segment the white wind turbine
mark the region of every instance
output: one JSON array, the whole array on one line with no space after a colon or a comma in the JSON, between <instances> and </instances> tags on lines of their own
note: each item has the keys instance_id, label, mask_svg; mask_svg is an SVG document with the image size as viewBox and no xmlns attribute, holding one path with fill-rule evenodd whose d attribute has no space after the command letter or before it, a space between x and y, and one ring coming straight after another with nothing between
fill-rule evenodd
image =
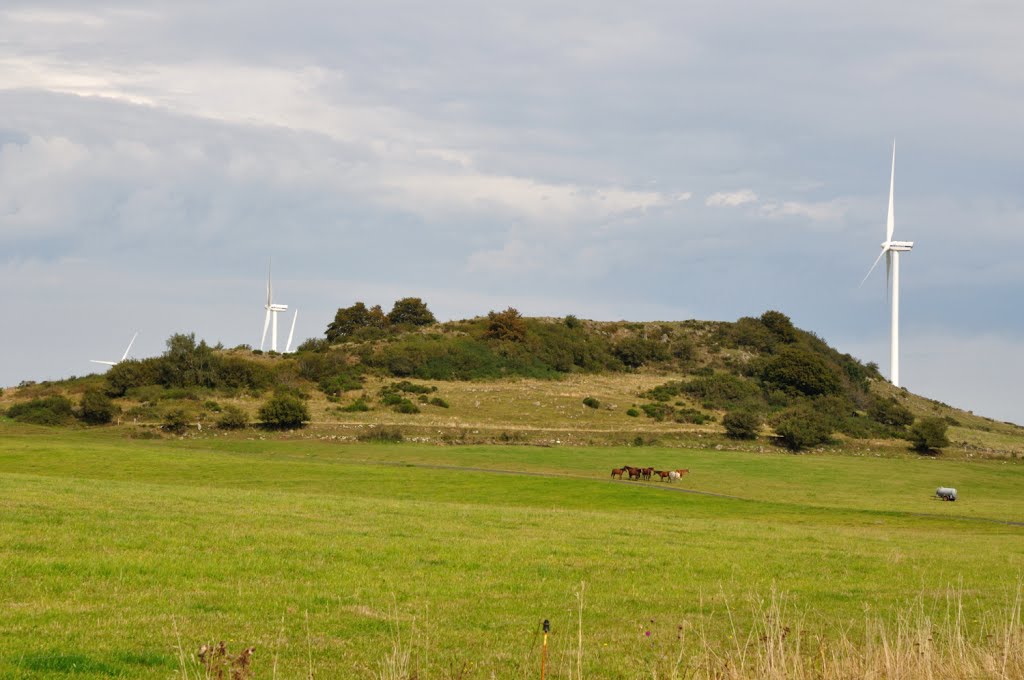
<instances>
[{"instance_id":1,"label":"white wind turbine","mask_svg":"<svg viewBox=\"0 0 1024 680\"><path fill-rule=\"evenodd\" d=\"M130 342L123 355L119 361L93 360L89 362L113 366L117 364L126 360L133 344L137 337L138 333L137 331L133 336Z\"/></svg>"},{"instance_id":2,"label":"white wind turbine","mask_svg":"<svg viewBox=\"0 0 1024 680\"><path fill-rule=\"evenodd\" d=\"M891 381L894 386L899 386L899 270L900 252L910 252L915 243L906 241L896 241L892 240L894 229L894 181L895 159L895 140L893 146L892 165L886 234L886 239L881 245L882 250L878 257L861 283L862 286L884 255L886 259L887 279L887 289L891 279L892 295L891 293L891 344L890 351Z\"/></svg>"},{"instance_id":3,"label":"white wind turbine","mask_svg":"<svg viewBox=\"0 0 1024 680\"><path fill-rule=\"evenodd\" d=\"M265 305L266 313L260 348L262 352L265 345L268 327L272 325L271 342L271 351L277 351L277 314L287 311L288 307L287 305L273 303L272 294L271 267L268 263L267 300ZM289 352L292 341L297 317L297 309L295 313L293 320L285 351Z\"/></svg>"}]
</instances>

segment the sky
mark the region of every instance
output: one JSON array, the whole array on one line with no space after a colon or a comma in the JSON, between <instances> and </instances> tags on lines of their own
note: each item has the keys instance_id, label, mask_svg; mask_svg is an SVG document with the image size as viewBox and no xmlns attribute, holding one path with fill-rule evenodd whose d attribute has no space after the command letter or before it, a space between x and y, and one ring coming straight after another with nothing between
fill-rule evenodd
<instances>
[{"instance_id":1,"label":"sky","mask_svg":"<svg viewBox=\"0 0 1024 680\"><path fill-rule=\"evenodd\" d=\"M860 286L884 239L893 139L896 143L895 238L916 243L901 259L901 383L914 392L997 419L1024 423L1024 314L1024 172L1024 40L1024 4L1017 2L703 2L416 2L3 0L0 10L0 285L5 292L0 385L86 374L101 368L88 359L117 359L137 330L132 357L159 355L172 332L192 332L211 343L260 345L268 263L272 257L275 301L297 309L296 341L323 334L336 309L360 301L388 308L399 297L422 297L441 320L471 317L513 306L525 315L638 320L733 319L778 309L837 348L889 371L889 315L883 266ZM281 319L283 346L292 311Z\"/></svg>"}]
</instances>

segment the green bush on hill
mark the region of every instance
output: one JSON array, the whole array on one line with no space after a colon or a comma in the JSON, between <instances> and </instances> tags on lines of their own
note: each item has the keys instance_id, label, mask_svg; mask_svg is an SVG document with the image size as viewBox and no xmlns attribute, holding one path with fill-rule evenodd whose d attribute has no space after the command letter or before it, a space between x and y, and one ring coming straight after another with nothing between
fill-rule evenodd
<instances>
[{"instance_id":1,"label":"green bush on hill","mask_svg":"<svg viewBox=\"0 0 1024 680\"><path fill-rule=\"evenodd\" d=\"M745 440L756 439L759 430L761 426L761 418L757 413L747 410L737 410L728 412L723 418L723 426L725 427L726 435L731 438Z\"/></svg>"},{"instance_id":2,"label":"green bush on hill","mask_svg":"<svg viewBox=\"0 0 1024 680\"><path fill-rule=\"evenodd\" d=\"M92 388L84 391L79 407L79 417L83 422L94 425L109 424L119 410L111 398L100 389Z\"/></svg>"},{"instance_id":3,"label":"green bush on hill","mask_svg":"<svg viewBox=\"0 0 1024 680\"><path fill-rule=\"evenodd\" d=\"M831 417L827 414L815 409L813 405L805 403L780 413L773 420L773 428L786 447L793 451L797 451L829 441L833 430L833 422Z\"/></svg>"},{"instance_id":4,"label":"green bush on hill","mask_svg":"<svg viewBox=\"0 0 1024 680\"><path fill-rule=\"evenodd\" d=\"M801 394L807 396L826 395L839 393L842 389L842 383L834 368L824 359L812 351L802 347L788 346L782 348L770 359L765 363L762 373L762 381L768 389L775 388L791 394Z\"/></svg>"},{"instance_id":5,"label":"green bush on hill","mask_svg":"<svg viewBox=\"0 0 1024 680\"><path fill-rule=\"evenodd\" d=\"M934 452L951 444L946 435L948 425L943 418L933 417L926 417L915 423L910 429L909 436L913 449L921 453Z\"/></svg>"},{"instance_id":6,"label":"green bush on hill","mask_svg":"<svg viewBox=\"0 0 1024 680\"><path fill-rule=\"evenodd\" d=\"M56 395L37 398L24 402L14 404L7 409L6 416L18 422L31 424L56 426L70 424L74 419L74 415L72 402L64 396Z\"/></svg>"},{"instance_id":7,"label":"green bush on hill","mask_svg":"<svg viewBox=\"0 0 1024 680\"><path fill-rule=\"evenodd\" d=\"M247 427L249 423L249 418L245 411L233 404L229 404L222 409L221 415L217 422L217 426L222 429L231 430L243 429Z\"/></svg>"},{"instance_id":8,"label":"green bush on hill","mask_svg":"<svg viewBox=\"0 0 1024 680\"><path fill-rule=\"evenodd\" d=\"M259 418L264 427L271 429L295 429L303 427L310 419L309 411L304 401L297 396L290 394L277 394L262 405L259 410Z\"/></svg>"},{"instance_id":9,"label":"green bush on hill","mask_svg":"<svg viewBox=\"0 0 1024 680\"><path fill-rule=\"evenodd\" d=\"M914 419L913 413L904 406L898 403L894 397L883 398L876 397L872 399L868 409L868 414L871 419L881 424L899 427L905 426L913 423Z\"/></svg>"}]
</instances>

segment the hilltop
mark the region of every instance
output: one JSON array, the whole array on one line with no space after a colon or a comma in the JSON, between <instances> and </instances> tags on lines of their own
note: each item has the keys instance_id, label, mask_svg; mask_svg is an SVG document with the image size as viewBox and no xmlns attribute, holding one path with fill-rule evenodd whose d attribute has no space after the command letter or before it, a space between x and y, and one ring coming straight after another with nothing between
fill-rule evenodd
<instances>
[{"instance_id":1,"label":"hilltop","mask_svg":"<svg viewBox=\"0 0 1024 680\"><path fill-rule=\"evenodd\" d=\"M294 354L265 353L246 347L212 347L186 334L172 335L162 356L119 363L105 374L44 383L25 383L0 395L8 420L37 425L120 428L129 436L321 437L339 439L411 439L442 443L512 443L550 445L652 445L764 450L770 447L876 455L903 455L910 450L909 434L925 426L945 430L948 444L932 442L921 449L947 456L1019 459L1024 456L1024 428L978 416L891 386L875 367L834 349L813 333L797 328L777 310L735 321L607 322L566 318L524 318L514 308L467 320L437 323L421 301L411 297L396 303L390 315L358 303L340 311L323 337L304 342ZM276 400L285 410L266 411L267 401ZM292 411L306 427L290 427Z\"/></svg>"}]
</instances>

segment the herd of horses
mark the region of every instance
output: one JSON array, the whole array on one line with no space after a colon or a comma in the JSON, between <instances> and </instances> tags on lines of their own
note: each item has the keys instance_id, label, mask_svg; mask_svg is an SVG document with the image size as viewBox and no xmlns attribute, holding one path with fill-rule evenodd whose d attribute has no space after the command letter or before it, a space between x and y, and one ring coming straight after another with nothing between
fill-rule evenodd
<instances>
[{"instance_id":1,"label":"herd of horses","mask_svg":"<svg viewBox=\"0 0 1024 680\"><path fill-rule=\"evenodd\" d=\"M689 474L689 469L665 470L656 470L652 467L641 468L629 466L624 466L620 468L614 468L611 472L611 477L614 478L622 479L623 474L628 474L628 480L644 480L648 481L655 477L662 481L666 481L673 482L680 479L684 475Z\"/></svg>"}]
</instances>

